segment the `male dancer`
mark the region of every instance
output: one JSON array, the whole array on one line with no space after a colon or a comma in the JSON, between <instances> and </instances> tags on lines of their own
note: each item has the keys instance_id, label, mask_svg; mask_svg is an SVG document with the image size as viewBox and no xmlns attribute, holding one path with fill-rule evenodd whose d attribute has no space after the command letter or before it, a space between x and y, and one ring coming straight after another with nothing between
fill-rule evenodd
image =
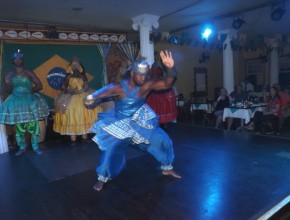
<instances>
[{"instance_id":1,"label":"male dancer","mask_svg":"<svg viewBox=\"0 0 290 220\"><path fill-rule=\"evenodd\" d=\"M150 107L145 102L147 95L153 90L158 90L170 88L176 79L176 72L174 68L174 61L170 52L166 51L161 51L160 55L163 63L166 68L167 76L161 79L146 80L146 76L150 68L149 64L144 61L135 61L131 66L130 73L130 77L118 83L110 84L88 96L85 100L85 104L89 106L101 100L103 97L115 94L117 97L115 101L115 108L106 112L98 114L98 120L90 130L97 134L93 139L98 145L103 152L101 156L99 164L96 170L98 175L98 181L94 186L95 190L100 191L108 180L115 178L125 166L125 155L124 151L129 144L137 145L140 149L149 153L155 157L161 164L162 175L170 175L177 178L181 178L173 169L172 164L174 157L174 151L172 142L168 135L158 126L158 117Z\"/></svg>"}]
</instances>

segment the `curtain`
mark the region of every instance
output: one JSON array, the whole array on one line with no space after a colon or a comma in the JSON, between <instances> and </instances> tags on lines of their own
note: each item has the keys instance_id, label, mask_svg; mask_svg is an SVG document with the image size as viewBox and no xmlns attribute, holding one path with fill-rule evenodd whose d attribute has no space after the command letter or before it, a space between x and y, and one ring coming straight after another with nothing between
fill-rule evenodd
<instances>
[{"instance_id":1,"label":"curtain","mask_svg":"<svg viewBox=\"0 0 290 220\"><path fill-rule=\"evenodd\" d=\"M1 41L0 44L0 83L1 81L0 86L0 92L1 92L2 78L2 67L3 63L2 65L3 60L2 62L3 55L2 57L3 53L3 41Z\"/></svg>"},{"instance_id":2,"label":"curtain","mask_svg":"<svg viewBox=\"0 0 290 220\"><path fill-rule=\"evenodd\" d=\"M0 154L8 152L8 145L7 140L5 127L4 125L0 125ZM0 45L0 106L2 103L2 71L2 61L3 47L3 43L1 40Z\"/></svg>"},{"instance_id":3,"label":"curtain","mask_svg":"<svg viewBox=\"0 0 290 220\"><path fill-rule=\"evenodd\" d=\"M119 44L117 45L123 56L127 58L130 62L134 62L132 61L136 60L138 54L140 49L139 44L135 43L134 44L130 43L126 44Z\"/></svg>"},{"instance_id":4,"label":"curtain","mask_svg":"<svg viewBox=\"0 0 290 220\"><path fill-rule=\"evenodd\" d=\"M107 74L106 63L105 61L108 55L109 51L111 47L111 43L98 43L97 46L102 57L103 63L103 71L102 75L103 79L102 85L105 86L107 83L108 85L108 78Z\"/></svg>"}]
</instances>

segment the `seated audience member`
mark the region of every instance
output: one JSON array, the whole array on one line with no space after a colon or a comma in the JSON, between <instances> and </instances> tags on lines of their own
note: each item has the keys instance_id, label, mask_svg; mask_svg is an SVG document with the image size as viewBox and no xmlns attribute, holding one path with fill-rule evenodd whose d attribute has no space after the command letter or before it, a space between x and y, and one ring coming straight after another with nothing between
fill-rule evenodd
<instances>
[{"instance_id":1,"label":"seated audience member","mask_svg":"<svg viewBox=\"0 0 290 220\"><path fill-rule=\"evenodd\" d=\"M216 117L216 123L215 128L218 128L222 120L224 108L226 108L230 106L230 99L228 95L227 90L225 88L221 88L219 93L219 97L217 99L215 103L215 113L214 113Z\"/></svg>"},{"instance_id":2,"label":"seated audience member","mask_svg":"<svg viewBox=\"0 0 290 220\"><path fill-rule=\"evenodd\" d=\"M287 105L290 101L290 95L287 93L281 90L281 88L279 84L274 84L273 87L277 90L279 95L281 99L282 110L283 108L283 107Z\"/></svg>"},{"instance_id":3,"label":"seated audience member","mask_svg":"<svg viewBox=\"0 0 290 220\"><path fill-rule=\"evenodd\" d=\"M247 92L250 92L255 91L254 86L247 77L242 84L241 82L242 87L243 85L243 90Z\"/></svg>"},{"instance_id":4,"label":"seated audience member","mask_svg":"<svg viewBox=\"0 0 290 220\"><path fill-rule=\"evenodd\" d=\"M231 92L230 95L231 101L240 102L247 99L248 97L248 96L247 92L243 91L241 83L240 85L239 83L236 87L235 91Z\"/></svg>"},{"instance_id":5,"label":"seated audience member","mask_svg":"<svg viewBox=\"0 0 290 220\"><path fill-rule=\"evenodd\" d=\"M264 103L268 103L270 98L270 94L266 86L264 87L263 88L261 94L261 101Z\"/></svg>"},{"instance_id":6,"label":"seated audience member","mask_svg":"<svg viewBox=\"0 0 290 220\"><path fill-rule=\"evenodd\" d=\"M279 84L275 84L272 86L276 88L281 99L281 116L279 122L279 128L281 129L283 126L285 118L289 117L290 115L290 94L289 96L288 92L282 91L280 86Z\"/></svg>"},{"instance_id":7,"label":"seated audience member","mask_svg":"<svg viewBox=\"0 0 290 220\"><path fill-rule=\"evenodd\" d=\"M248 96L247 92L243 91L241 83L240 85L239 83L236 87L235 91L231 92L230 95L231 102L235 103L236 102L242 102L248 98ZM228 129L229 131L233 123L233 118L228 118Z\"/></svg>"},{"instance_id":8,"label":"seated audience member","mask_svg":"<svg viewBox=\"0 0 290 220\"><path fill-rule=\"evenodd\" d=\"M260 86L259 90L256 92L250 92L249 91L248 96L250 99L254 99L255 102L260 103L268 103L270 94L268 89L267 86Z\"/></svg>"},{"instance_id":9,"label":"seated audience member","mask_svg":"<svg viewBox=\"0 0 290 220\"><path fill-rule=\"evenodd\" d=\"M258 134L262 129L263 123L272 123L272 125L270 129L268 129L268 133L271 133L275 131L278 131L278 122L281 115L281 99L278 93L278 91L275 87L271 87L270 92L270 97L266 110L263 112L256 112L252 122L247 126L245 128L249 130L255 130Z\"/></svg>"}]
</instances>

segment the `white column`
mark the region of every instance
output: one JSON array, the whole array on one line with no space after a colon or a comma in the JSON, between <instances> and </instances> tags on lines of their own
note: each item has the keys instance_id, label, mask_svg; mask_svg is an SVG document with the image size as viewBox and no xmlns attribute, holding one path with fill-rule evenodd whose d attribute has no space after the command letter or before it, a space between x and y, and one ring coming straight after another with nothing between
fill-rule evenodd
<instances>
[{"instance_id":1,"label":"white column","mask_svg":"<svg viewBox=\"0 0 290 220\"><path fill-rule=\"evenodd\" d=\"M271 86L276 83L279 83L279 57L277 48L278 46L278 40L276 39L270 39L269 42L269 47L271 48L270 57L270 78L269 76L270 86Z\"/></svg>"},{"instance_id":2,"label":"white column","mask_svg":"<svg viewBox=\"0 0 290 220\"><path fill-rule=\"evenodd\" d=\"M224 42L223 43L223 87L226 88L229 93L233 91L234 91L234 70L233 51L230 43L232 39L237 37L237 35L236 31L229 29L230 30L225 30L218 33L221 34L226 34L227 36Z\"/></svg>"},{"instance_id":3,"label":"white column","mask_svg":"<svg viewBox=\"0 0 290 220\"><path fill-rule=\"evenodd\" d=\"M142 57L145 57L147 62L151 65L154 63L154 46L153 42L150 42L149 37L153 26L156 30L159 26L158 19L159 21L159 16L152 15L148 14L143 14L132 18L133 23L132 27L135 31L139 30L140 40L140 52Z\"/></svg>"},{"instance_id":4,"label":"white column","mask_svg":"<svg viewBox=\"0 0 290 220\"><path fill-rule=\"evenodd\" d=\"M1 124L0 125L0 154L8 152L8 147L7 138L6 134L5 125ZM0 96L0 105L2 104L2 100Z\"/></svg>"}]
</instances>

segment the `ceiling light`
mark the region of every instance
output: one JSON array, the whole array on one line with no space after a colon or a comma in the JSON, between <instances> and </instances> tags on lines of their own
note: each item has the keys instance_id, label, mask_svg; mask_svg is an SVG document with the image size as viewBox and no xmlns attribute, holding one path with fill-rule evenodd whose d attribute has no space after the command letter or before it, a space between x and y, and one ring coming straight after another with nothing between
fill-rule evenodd
<instances>
[{"instance_id":1,"label":"ceiling light","mask_svg":"<svg viewBox=\"0 0 290 220\"><path fill-rule=\"evenodd\" d=\"M174 44L175 45L179 44L179 40L178 37L170 34L169 33L167 37L169 44Z\"/></svg>"},{"instance_id":2,"label":"ceiling light","mask_svg":"<svg viewBox=\"0 0 290 220\"><path fill-rule=\"evenodd\" d=\"M211 36L213 32L211 28L208 27L204 27L206 28L202 31L201 36L202 34L202 39L208 40L210 36Z\"/></svg>"}]
</instances>

